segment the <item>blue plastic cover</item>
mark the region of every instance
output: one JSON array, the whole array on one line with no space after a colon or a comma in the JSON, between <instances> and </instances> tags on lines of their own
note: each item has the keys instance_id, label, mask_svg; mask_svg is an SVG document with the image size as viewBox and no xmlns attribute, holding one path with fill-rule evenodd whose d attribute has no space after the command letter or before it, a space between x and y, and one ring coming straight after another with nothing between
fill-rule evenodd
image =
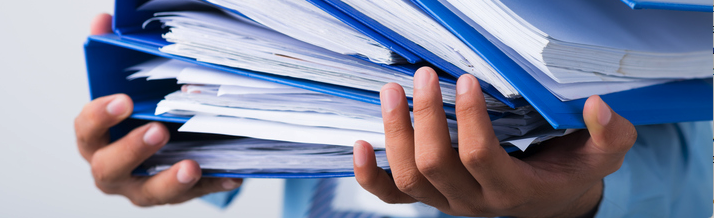
<instances>
[{"instance_id":1,"label":"blue plastic cover","mask_svg":"<svg viewBox=\"0 0 714 218\"><path fill-rule=\"evenodd\" d=\"M710 13L714 11L714 7L711 0L706 0L686 1L678 0L674 0L664 1L660 0L656 1L640 0L620 0L626 4L633 9L655 9L672 10L689 11L710 12Z\"/></svg>"},{"instance_id":2,"label":"blue plastic cover","mask_svg":"<svg viewBox=\"0 0 714 218\"><path fill-rule=\"evenodd\" d=\"M586 99L575 100L566 102L560 101L516 63L478 32L437 0L411 0L433 17L468 45L490 64L511 83L536 110L556 129L579 128L586 128L581 114ZM708 79L699 79L674 82L609 94L600 97L616 112L626 118L635 125L643 125L707 120L712 120L713 102L713 93L712 78Z\"/></svg>"}]
</instances>

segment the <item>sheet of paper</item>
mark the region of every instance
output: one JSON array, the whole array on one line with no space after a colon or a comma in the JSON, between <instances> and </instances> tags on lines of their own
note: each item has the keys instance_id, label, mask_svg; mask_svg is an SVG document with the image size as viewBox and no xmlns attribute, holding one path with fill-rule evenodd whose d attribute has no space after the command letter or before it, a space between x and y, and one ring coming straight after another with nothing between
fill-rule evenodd
<instances>
[{"instance_id":1,"label":"sheet of paper","mask_svg":"<svg viewBox=\"0 0 714 218\"><path fill-rule=\"evenodd\" d=\"M342 54L357 54L368 58L378 63L390 64L404 62L406 61L384 46L351 27L343 23L318 7L306 1L273 0L268 2L261 0L208 0L212 3L235 10L268 27L296 39Z\"/></svg>"},{"instance_id":2,"label":"sheet of paper","mask_svg":"<svg viewBox=\"0 0 714 218\"><path fill-rule=\"evenodd\" d=\"M519 150L524 151L538 138L536 137L530 137L532 138L528 138L520 139L507 141L517 147Z\"/></svg>"},{"instance_id":3,"label":"sheet of paper","mask_svg":"<svg viewBox=\"0 0 714 218\"><path fill-rule=\"evenodd\" d=\"M199 67L193 66L182 69L177 77L178 83L181 84L204 84L227 85L234 85L246 87L263 88L293 88L293 87L280 84L252 78L226 72L205 67Z\"/></svg>"},{"instance_id":4,"label":"sheet of paper","mask_svg":"<svg viewBox=\"0 0 714 218\"><path fill-rule=\"evenodd\" d=\"M162 100L156 107L156 115L174 111L190 111L196 114L213 114L227 116L246 118L307 126L318 127L325 127L364 131L380 133L384 133L383 124L381 119L363 119L324 113L308 112L283 111L265 110L256 110L237 108L222 107L168 100Z\"/></svg>"},{"instance_id":5,"label":"sheet of paper","mask_svg":"<svg viewBox=\"0 0 714 218\"><path fill-rule=\"evenodd\" d=\"M237 139L194 141L170 142L140 165L152 174L170 168L174 163L187 159L195 160L204 172L241 173L310 173L333 172L353 172L352 147L331 145L309 144L265 140L250 138ZM375 150L375 156L378 166L386 169L390 168L386 159L386 153L382 150Z\"/></svg>"},{"instance_id":6,"label":"sheet of paper","mask_svg":"<svg viewBox=\"0 0 714 218\"><path fill-rule=\"evenodd\" d=\"M348 146L353 146L357 140L363 140L369 143L376 148L385 148L384 134L380 133L352 130L318 127L314 127L259 120L230 117L222 117L198 114L194 116L179 129L180 132L189 132L210 133L228 135L249 137L262 139L294 142Z\"/></svg>"},{"instance_id":7,"label":"sheet of paper","mask_svg":"<svg viewBox=\"0 0 714 218\"><path fill-rule=\"evenodd\" d=\"M167 41L177 43L161 47L161 51L172 54L194 58L199 61L249 70L305 79L365 90L379 91L383 85L389 82L394 82L402 85L409 97L413 92L412 76L356 58L339 54L289 38L277 33L251 25L241 23L233 19L214 14L193 12L172 12L170 13L157 13L158 17L152 19L146 22L158 20L171 27L171 31L164 35ZM455 102L455 84L441 82L444 102L452 104ZM208 32L213 33L209 37L205 37Z\"/></svg>"},{"instance_id":8,"label":"sheet of paper","mask_svg":"<svg viewBox=\"0 0 714 218\"><path fill-rule=\"evenodd\" d=\"M291 87L285 88L264 88L248 87L241 85L242 86L228 85L221 85L219 89L217 94L218 96L229 95L235 95L258 94L288 94L307 93L311 93L315 94L316 92L311 91L303 89Z\"/></svg>"}]
</instances>

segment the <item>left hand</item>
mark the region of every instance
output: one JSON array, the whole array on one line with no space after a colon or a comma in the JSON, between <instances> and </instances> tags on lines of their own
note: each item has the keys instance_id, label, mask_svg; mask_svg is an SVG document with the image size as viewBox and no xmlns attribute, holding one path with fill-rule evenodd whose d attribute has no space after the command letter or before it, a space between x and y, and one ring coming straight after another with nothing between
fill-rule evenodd
<instances>
[{"instance_id":1,"label":"left hand","mask_svg":"<svg viewBox=\"0 0 714 218\"><path fill-rule=\"evenodd\" d=\"M456 114L458 119L459 150L452 149L436 73L431 68L421 68L415 73L414 108L414 128L411 123L407 101L403 90L399 85L391 83L384 86L381 91L382 111L386 135L387 155L394 178L377 166L371 146L363 141L356 142L354 149L354 162L356 179L361 186L387 203L409 203L419 201L432 206L448 214L462 216L569 217L592 216L597 209L603 190L603 178L619 169L626 153L638 137L631 123L611 110L598 96L591 96L586 103L583 114L588 130L547 141L533 155L520 159L509 156L501 146L493 131L482 92L476 79L470 75L463 75L457 82Z\"/></svg>"}]
</instances>

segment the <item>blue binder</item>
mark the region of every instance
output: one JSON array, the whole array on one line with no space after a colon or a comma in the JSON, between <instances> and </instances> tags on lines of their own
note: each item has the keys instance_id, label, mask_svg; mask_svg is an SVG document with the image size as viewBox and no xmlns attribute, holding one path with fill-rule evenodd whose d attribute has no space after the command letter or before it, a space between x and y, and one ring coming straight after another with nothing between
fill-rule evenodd
<instances>
[{"instance_id":1,"label":"blue binder","mask_svg":"<svg viewBox=\"0 0 714 218\"><path fill-rule=\"evenodd\" d=\"M439 2L439 0L411 0L473 49L485 60L489 63L515 87L532 106L538 110L555 129L576 128L586 128L581 114L586 99L563 102L558 99L497 47L490 42L481 34ZM612 109L636 125L656 124L708 120L712 120L713 103L712 84L712 79L696 79L669 83L609 94L601 96L603 100L609 104Z\"/></svg>"},{"instance_id":2,"label":"blue binder","mask_svg":"<svg viewBox=\"0 0 714 218\"><path fill-rule=\"evenodd\" d=\"M333 7L325 7L328 13L340 15L342 21L346 20L352 22L359 21L362 25L354 24L353 27L358 28L371 28L371 30L362 30L364 34L376 40L386 37L393 42L407 49L438 68L456 77L466 74L466 72L452 64L435 55L429 51L379 23L339 0L314 0L314 2L324 1ZM513 108L527 105L527 103L523 98L511 99L507 98L492 86L486 82L480 81L480 85L484 92ZM351 18L345 18L345 15L349 15ZM340 11L333 11L337 9Z\"/></svg>"},{"instance_id":3,"label":"blue binder","mask_svg":"<svg viewBox=\"0 0 714 218\"><path fill-rule=\"evenodd\" d=\"M714 11L714 7L712 1L706 0L698 0L692 3L685 3L681 1L674 0L670 0L669 2L658 1L638 0L620 0L626 4L633 9L655 9L672 10L689 11L710 12L710 13Z\"/></svg>"},{"instance_id":4,"label":"blue binder","mask_svg":"<svg viewBox=\"0 0 714 218\"><path fill-rule=\"evenodd\" d=\"M126 80L127 74L124 69L148 60L157 56L170 57L158 51L159 48L129 40L125 40L114 34L97 36L90 36L85 45L85 53L90 91L90 95L92 99L116 93L124 93L130 96L134 102L134 111L130 118L110 129L112 141L122 137L135 128L151 121L162 121L169 127L173 141L178 133L178 124L184 123L190 118L181 116L161 115L154 115L156 104L167 94L180 89L175 80L168 80L162 81ZM207 172L202 175L208 177L257 178L318 178L354 176L354 172L318 173L307 174L289 173L265 173L243 174L212 172ZM299 84L299 86L309 87L310 81L300 81L290 78L271 77L255 73L247 75L257 78L275 81L279 81L284 84ZM136 175L148 175L146 169L138 168L132 173ZM190 59L171 56L171 58L187 61L206 66L207 65ZM218 66L209 66L214 68L225 69ZM355 95L362 95L358 89Z\"/></svg>"}]
</instances>

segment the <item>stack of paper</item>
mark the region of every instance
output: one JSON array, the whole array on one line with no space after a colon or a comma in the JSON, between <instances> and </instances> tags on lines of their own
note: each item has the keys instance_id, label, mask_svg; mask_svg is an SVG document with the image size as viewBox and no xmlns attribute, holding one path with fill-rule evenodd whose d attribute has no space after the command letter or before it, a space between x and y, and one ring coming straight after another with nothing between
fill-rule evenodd
<instances>
[{"instance_id":1,"label":"stack of paper","mask_svg":"<svg viewBox=\"0 0 714 218\"><path fill-rule=\"evenodd\" d=\"M155 59L127 69L135 72L126 78L130 79L145 78L149 80L164 79L176 79L179 84L185 84L182 89L166 96L157 106L156 115L167 113L182 116L191 116L190 120L178 130L188 132L210 133L303 143L351 146L356 140L365 140L377 148L385 147L383 125L380 106L363 102L278 84L262 81L175 60L163 59ZM506 143L514 139L531 138L535 139L553 133L562 133L562 131L554 131L531 107L512 109L497 104L492 107L488 105L490 111L509 115L494 118L493 125L498 138ZM457 142L457 125L455 120L447 119L453 144ZM539 134L528 134L536 131Z\"/></svg>"},{"instance_id":2,"label":"stack of paper","mask_svg":"<svg viewBox=\"0 0 714 218\"><path fill-rule=\"evenodd\" d=\"M203 173L235 173L239 174L260 173L328 173L353 172L352 147L312 144L305 144L245 138L242 139L207 141L196 141L169 143L162 148L142 164L142 168L147 169L147 173L151 175L169 168L174 164L182 160L189 159L196 161L202 168ZM375 150L375 156L379 167L389 169L385 150Z\"/></svg>"},{"instance_id":3,"label":"stack of paper","mask_svg":"<svg viewBox=\"0 0 714 218\"><path fill-rule=\"evenodd\" d=\"M271 29L307 43L317 46L342 54L363 56L373 62L386 64L403 63L407 61L382 45L335 18L306 1L272 0L273 1L255 0L208 0L208 2L233 10Z\"/></svg>"},{"instance_id":4,"label":"stack of paper","mask_svg":"<svg viewBox=\"0 0 714 218\"><path fill-rule=\"evenodd\" d=\"M170 31L164 35L165 39L173 44L160 48L162 52L194 58L200 61L261 72L293 77L360 89L374 91L379 91L383 85L393 81L403 86L409 97L413 92L412 76L391 68L384 67L371 62L333 52L289 37L261 26L253 25L223 14L212 12L167 12L157 13L157 17L150 19L146 23L158 20L166 26L170 27ZM444 103L455 104L455 85L451 83L441 82Z\"/></svg>"},{"instance_id":5,"label":"stack of paper","mask_svg":"<svg viewBox=\"0 0 714 218\"><path fill-rule=\"evenodd\" d=\"M499 74L474 51L429 16L408 0L392 0L388 1L378 0L341 0L358 11L398 34L422 47L450 64L456 66L462 72L450 72L450 73L459 75L463 72L471 74L495 87L500 93L509 98L515 98L519 97L518 91ZM439 61L433 61L433 64L437 65Z\"/></svg>"},{"instance_id":6,"label":"stack of paper","mask_svg":"<svg viewBox=\"0 0 714 218\"><path fill-rule=\"evenodd\" d=\"M705 69L712 65L712 61L708 56L708 46L710 38L707 31L711 14L676 11L651 10L633 11L618 0L550 1L537 0L529 1L499 0L473 1L465 0L441 0L439 1L470 24L513 59L561 100L569 100L582 98L595 94L605 94L615 92L683 79L711 77L711 72Z\"/></svg>"}]
</instances>

